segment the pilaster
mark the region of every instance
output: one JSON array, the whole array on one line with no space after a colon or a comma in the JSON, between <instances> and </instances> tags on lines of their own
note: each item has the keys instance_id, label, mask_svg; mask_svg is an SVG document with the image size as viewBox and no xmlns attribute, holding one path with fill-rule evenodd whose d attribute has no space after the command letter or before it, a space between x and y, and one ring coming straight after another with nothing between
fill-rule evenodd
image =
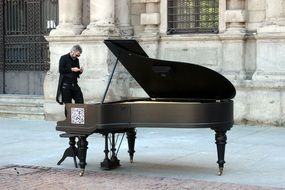
<instances>
[{"instance_id":1,"label":"pilaster","mask_svg":"<svg viewBox=\"0 0 285 190\"><path fill-rule=\"evenodd\" d=\"M247 15L247 21L246 26L248 32L253 33L257 31L257 29L261 27L263 23L265 18L266 0L249 0L251 1L247 1L246 5Z\"/></svg>"},{"instance_id":2,"label":"pilaster","mask_svg":"<svg viewBox=\"0 0 285 190\"><path fill-rule=\"evenodd\" d=\"M226 33L236 34L237 33L244 33L245 31L246 12L245 9L245 0L227 0L226 3L225 19L226 25Z\"/></svg>"},{"instance_id":3,"label":"pilaster","mask_svg":"<svg viewBox=\"0 0 285 190\"><path fill-rule=\"evenodd\" d=\"M145 36L158 36L159 34L159 30L158 26L160 23L160 13L159 8L160 0L141 0L140 3L144 3L146 8L146 12L141 14L140 19L141 25L144 25L144 32L140 35Z\"/></svg>"},{"instance_id":4,"label":"pilaster","mask_svg":"<svg viewBox=\"0 0 285 190\"><path fill-rule=\"evenodd\" d=\"M219 35L222 42L223 57L223 61L222 72L227 78L235 80L238 79L243 79L246 77L245 70L245 60L244 56L245 50L245 25L246 17L245 4L245 0L226 0L226 6L224 18L225 26L225 32Z\"/></svg>"}]
</instances>

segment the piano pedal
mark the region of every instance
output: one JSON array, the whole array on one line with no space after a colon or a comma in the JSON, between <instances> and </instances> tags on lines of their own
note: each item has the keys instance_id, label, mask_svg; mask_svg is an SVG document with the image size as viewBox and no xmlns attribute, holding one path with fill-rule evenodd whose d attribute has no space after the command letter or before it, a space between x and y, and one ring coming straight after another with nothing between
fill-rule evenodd
<instances>
[{"instance_id":1,"label":"piano pedal","mask_svg":"<svg viewBox=\"0 0 285 190\"><path fill-rule=\"evenodd\" d=\"M120 160L116 159L111 159L113 160L108 159L104 159L102 163L101 161L101 168L105 170L109 170L114 169L122 165L120 165Z\"/></svg>"},{"instance_id":2,"label":"piano pedal","mask_svg":"<svg viewBox=\"0 0 285 190\"><path fill-rule=\"evenodd\" d=\"M120 160L117 159L117 157L113 158L115 159L111 159L111 161L113 164L114 168L121 166L120 164Z\"/></svg>"}]
</instances>

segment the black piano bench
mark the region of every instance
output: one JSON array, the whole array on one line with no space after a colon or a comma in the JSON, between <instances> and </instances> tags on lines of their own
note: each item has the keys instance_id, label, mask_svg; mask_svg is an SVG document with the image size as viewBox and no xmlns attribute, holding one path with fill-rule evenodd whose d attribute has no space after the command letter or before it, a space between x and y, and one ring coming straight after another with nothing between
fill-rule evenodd
<instances>
[{"instance_id":1,"label":"black piano bench","mask_svg":"<svg viewBox=\"0 0 285 190\"><path fill-rule=\"evenodd\" d=\"M78 168L77 161L76 162L76 157L78 157L78 148L74 145L76 145L76 141L75 141L78 136L73 134L63 133L64 134L60 134L59 136L65 138L69 138L69 144L70 146L65 150L63 155L62 157L57 164L58 165L59 165L64 161L66 157L73 157L74 161L75 168Z\"/></svg>"}]
</instances>

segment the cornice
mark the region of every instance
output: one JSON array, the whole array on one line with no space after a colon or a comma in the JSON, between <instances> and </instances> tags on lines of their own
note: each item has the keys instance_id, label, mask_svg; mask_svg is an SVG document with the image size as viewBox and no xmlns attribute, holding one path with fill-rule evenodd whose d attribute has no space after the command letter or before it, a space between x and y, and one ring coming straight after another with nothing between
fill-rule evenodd
<instances>
[{"instance_id":1,"label":"cornice","mask_svg":"<svg viewBox=\"0 0 285 190\"><path fill-rule=\"evenodd\" d=\"M96 35L76 35L74 36L45 36L45 39L49 42L56 42L60 43L71 42L77 41L86 42L97 42L102 41L106 39L111 39L112 37L103 35L102 36ZM113 37L114 38L120 38L118 37Z\"/></svg>"}]
</instances>

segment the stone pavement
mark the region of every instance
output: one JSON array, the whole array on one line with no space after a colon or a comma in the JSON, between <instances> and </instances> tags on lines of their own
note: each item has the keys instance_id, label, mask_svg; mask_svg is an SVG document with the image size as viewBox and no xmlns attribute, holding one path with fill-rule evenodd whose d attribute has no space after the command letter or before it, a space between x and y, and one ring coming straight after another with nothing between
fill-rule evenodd
<instances>
[{"instance_id":1,"label":"stone pavement","mask_svg":"<svg viewBox=\"0 0 285 190\"><path fill-rule=\"evenodd\" d=\"M55 130L56 123L47 121L31 121L0 118L1 147L0 166L0 189L7 189L112 189L258 189L263 190L280 188L285 190L285 151L284 147L285 141L285 128L267 127L234 126L232 130L228 132L228 143L226 149L226 162L223 176L217 176L218 167L216 163L217 157L213 131L209 129L173 129L143 128L137 129L136 151L133 163L129 163L126 140L123 141L118 157L121 161L121 167L111 171L100 170L100 163L104 157L104 139L100 134L95 134L89 137L86 172L82 178L78 176L79 170L75 169L72 158L67 158L60 166L56 165L68 144L68 140L57 136L61 134Z\"/></svg>"},{"instance_id":2,"label":"stone pavement","mask_svg":"<svg viewBox=\"0 0 285 190\"><path fill-rule=\"evenodd\" d=\"M173 190L236 190L281 190L281 188L267 187L240 184L216 182L188 179L182 179L163 177L154 177L131 174L122 174L110 171L89 171L88 174L80 178L74 170L66 169L61 169L42 167L16 166L10 166L6 168L1 168L0 173L0 179L1 189L10 189L25 190L29 189L48 190L60 190L64 189L73 190L83 189L116 190L120 190L124 189L131 190Z\"/></svg>"}]
</instances>

